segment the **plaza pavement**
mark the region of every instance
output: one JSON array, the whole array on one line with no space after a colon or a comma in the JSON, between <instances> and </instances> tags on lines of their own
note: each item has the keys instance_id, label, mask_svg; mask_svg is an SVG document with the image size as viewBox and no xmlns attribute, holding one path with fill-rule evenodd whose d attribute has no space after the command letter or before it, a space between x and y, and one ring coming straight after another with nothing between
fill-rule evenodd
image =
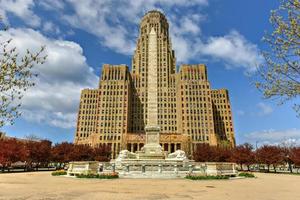
<instances>
[{"instance_id":1,"label":"plaza pavement","mask_svg":"<svg viewBox=\"0 0 300 200\"><path fill-rule=\"evenodd\" d=\"M85 200L100 199L115 199L119 200L134 199L151 199L155 200L160 199L192 199L215 200L294 200L300 199L300 194L299 190L300 182L300 176L294 175L270 174L256 174L257 178L250 179L195 181L183 179L118 179L114 180L80 179L65 177L53 177L50 172L34 172L31 173L0 174L0 200L19 200L36 199L51 200L62 199L66 200L71 199L81 199Z\"/></svg>"}]
</instances>

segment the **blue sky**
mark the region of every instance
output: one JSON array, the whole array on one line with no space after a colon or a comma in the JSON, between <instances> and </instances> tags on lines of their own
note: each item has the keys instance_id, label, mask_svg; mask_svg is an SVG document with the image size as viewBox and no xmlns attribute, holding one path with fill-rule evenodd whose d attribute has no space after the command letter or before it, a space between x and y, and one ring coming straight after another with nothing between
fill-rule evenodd
<instances>
[{"instance_id":1,"label":"blue sky","mask_svg":"<svg viewBox=\"0 0 300 200\"><path fill-rule=\"evenodd\" d=\"M22 110L23 114L13 126L6 126L2 129L10 136L22 137L33 134L56 142L73 140L75 129L80 90L84 88L96 88L101 69L103 63L130 65L136 39L138 35L138 24L144 13L152 9L158 9L164 12L169 21L172 42L177 58L177 65L184 63L192 64L197 63L205 63L208 67L208 76L213 88L227 88L230 94L234 117L234 124L237 143L251 142L265 143L280 143L284 141L291 141L300 144L300 122L292 108L292 102L284 105L278 106L276 101L263 99L261 95L254 86L255 76L249 74L255 73L256 66L262 62L259 52L267 47L260 41L265 30L272 30L268 21L270 10L278 7L278 1L244 0L168 0L130 0L126 1L90 0L81 1L69 0L46 0L42 1L26 0L0 0L0 14L11 28L0 35L0 39L12 38L16 47L21 51L26 48L36 50L42 45L46 45L48 58L44 65L34 67L40 75L36 80L37 86L29 90L24 97Z\"/></svg>"}]
</instances>

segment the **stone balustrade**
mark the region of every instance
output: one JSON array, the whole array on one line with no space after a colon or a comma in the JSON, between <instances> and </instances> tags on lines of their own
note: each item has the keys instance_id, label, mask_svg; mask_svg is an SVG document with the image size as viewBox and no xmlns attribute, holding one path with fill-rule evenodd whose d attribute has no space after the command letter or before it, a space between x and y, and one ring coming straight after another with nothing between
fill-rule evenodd
<instances>
[{"instance_id":1,"label":"stone balustrade","mask_svg":"<svg viewBox=\"0 0 300 200\"><path fill-rule=\"evenodd\" d=\"M122 166L116 167L115 163L104 162L102 163L94 161L70 162L68 171L68 175L85 174L95 174L105 172L118 172L121 177L152 177L184 177L188 174L192 173L202 175L223 175L234 176L237 174L236 167L236 163L227 163L209 162L203 163L191 161L184 162L180 161L153 160L149 160L146 162L140 162L136 160L135 162L131 160L130 162L123 161Z\"/></svg>"}]
</instances>

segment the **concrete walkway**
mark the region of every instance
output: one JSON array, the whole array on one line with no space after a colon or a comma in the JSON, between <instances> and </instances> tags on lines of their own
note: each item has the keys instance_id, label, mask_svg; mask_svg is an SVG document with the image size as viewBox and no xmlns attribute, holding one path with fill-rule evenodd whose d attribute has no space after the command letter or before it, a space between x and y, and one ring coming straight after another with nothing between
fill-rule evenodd
<instances>
[{"instance_id":1,"label":"concrete walkway","mask_svg":"<svg viewBox=\"0 0 300 200\"><path fill-rule=\"evenodd\" d=\"M65 177L55 177L51 176L50 172L35 172L31 173L0 174L0 200L42 199L52 200L57 199L117 199L121 200L132 199L177 199L230 200L293 200L300 199L300 194L299 190L300 182L300 176L294 175L270 174L256 174L258 178L252 179L219 180L205 181L195 181L183 179L122 179L110 180L88 179L80 179Z\"/></svg>"}]
</instances>

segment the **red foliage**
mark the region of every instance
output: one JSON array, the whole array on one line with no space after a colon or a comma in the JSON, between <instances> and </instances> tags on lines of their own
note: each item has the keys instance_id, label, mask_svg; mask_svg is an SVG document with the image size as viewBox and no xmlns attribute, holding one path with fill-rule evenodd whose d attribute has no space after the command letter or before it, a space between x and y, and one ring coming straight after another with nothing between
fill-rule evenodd
<instances>
[{"instance_id":1,"label":"red foliage","mask_svg":"<svg viewBox=\"0 0 300 200\"><path fill-rule=\"evenodd\" d=\"M37 168L40 164L44 164L45 165L50 162L51 154L51 142L47 140L42 140L40 141L29 141L25 142L26 147L28 152L28 156L26 160L29 166L32 167L32 164L35 163Z\"/></svg>"},{"instance_id":2,"label":"red foliage","mask_svg":"<svg viewBox=\"0 0 300 200\"><path fill-rule=\"evenodd\" d=\"M196 149L193 154L193 159L198 162L205 162L212 161L215 157L215 151L207 144L198 144L196 147Z\"/></svg>"},{"instance_id":3,"label":"red foliage","mask_svg":"<svg viewBox=\"0 0 300 200\"><path fill-rule=\"evenodd\" d=\"M99 146L94 148L93 151L93 159L96 161L108 161L110 160L111 150L110 146L106 145L99 145Z\"/></svg>"},{"instance_id":4,"label":"red foliage","mask_svg":"<svg viewBox=\"0 0 300 200\"><path fill-rule=\"evenodd\" d=\"M57 144L52 148L52 161L62 163L66 163L72 161L72 157L71 159L70 156L74 148L74 144L66 142L61 142L63 143Z\"/></svg>"},{"instance_id":5,"label":"red foliage","mask_svg":"<svg viewBox=\"0 0 300 200\"><path fill-rule=\"evenodd\" d=\"M74 145L73 150L70 154L70 159L73 161L88 161L93 160L93 148L89 146L85 145Z\"/></svg>"},{"instance_id":6,"label":"red foliage","mask_svg":"<svg viewBox=\"0 0 300 200\"><path fill-rule=\"evenodd\" d=\"M24 144L24 143L21 142L15 139L7 139L3 140L0 140L0 164L2 165L3 169L8 167L13 163L17 162L18 161L25 161L28 155L28 153Z\"/></svg>"},{"instance_id":7,"label":"red foliage","mask_svg":"<svg viewBox=\"0 0 300 200\"><path fill-rule=\"evenodd\" d=\"M231 149L224 147L209 146L208 144L198 144L195 151L194 150L193 156L194 160L198 162L226 162L230 161L231 153Z\"/></svg>"},{"instance_id":8,"label":"red foliage","mask_svg":"<svg viewBox=\"0 0 300 200\"><path fill-rule=\"evenodd\" d=\"M231 160L236 163L241 165L241 170L243 164L247 165L249 171L249 166L254 163L255 163L255 154L253 151L253 146L247 143L238 146L233 149L232 152Z\"/></svg>"},{"instance_id":9,"label":"red foliage","mask_svg":"<svg viewBox=\"0 0 300 200\"><path fill-rule=\"evenodd\" d=\"M32 169L35 165L35 167L39 167L40 165L47 166L50 161L60 163L60 164L67 163L71 161L87 161L91 160L102 161L110 161L111 150L110 146L105 145L101 145L95 148L85 145L75 145L71 143L64 142L56 145L52 147L51 142L47 140L35 141L22 141L14 139L6 139L4 140L0 140L0 164L3 168L7 168L13 163L19 161L26 161L27 169Z\"/></svg>"},{"instance_id":10,"label":"red foliage","mask_svg":"<svg viewBox=\"0 0 300 200\"><path fill-rule=\"evenodd\" d=\"M299 167L300 165L300 147L295 147L291 149L290 154L290 158L293 163L297 166Z\"/></svg>"},{"instance_id":11,"label":"red foliage","mask_svg":"<svg viewBox=\"0 0 300 200\"><path fill-rule=\"evenodd\" d=\"M256 158L258 163L262 164L266 164L268 168L268 172L269 170L270 165L273 165L275 169L276 165L278 165L284 163L285 157L285 155L283 149L277 146L263 145L265 146L263 146L256 150Z\"/></svg>"},{"instance_id":12,"label":"red foliage","mask_svg":"<svg viewBox=\"0 0 300 200\"><path fill-rule=\"evenodd\" d=\"M227 147L215 147L216 151L215 149L216 153L216 162L231 162L232 149Z\"/></svg>"},{"instance_id":13,"label":"red foliage","mask_svg":"<svg viewBox=\"0 0 300 200\"><path fill-rule=\"evenodd\" d=\"M93 148L89 146L85 145L75 145L71 143L64 142L60 144L56 144L52 149L52 161L62 163L66 163L72 161L85 161L89 160L104 161L109 161L110 159L110 153L111 155L110 147L106 145L100 145L99 147Z\"/></svg>"}]
</instances>

